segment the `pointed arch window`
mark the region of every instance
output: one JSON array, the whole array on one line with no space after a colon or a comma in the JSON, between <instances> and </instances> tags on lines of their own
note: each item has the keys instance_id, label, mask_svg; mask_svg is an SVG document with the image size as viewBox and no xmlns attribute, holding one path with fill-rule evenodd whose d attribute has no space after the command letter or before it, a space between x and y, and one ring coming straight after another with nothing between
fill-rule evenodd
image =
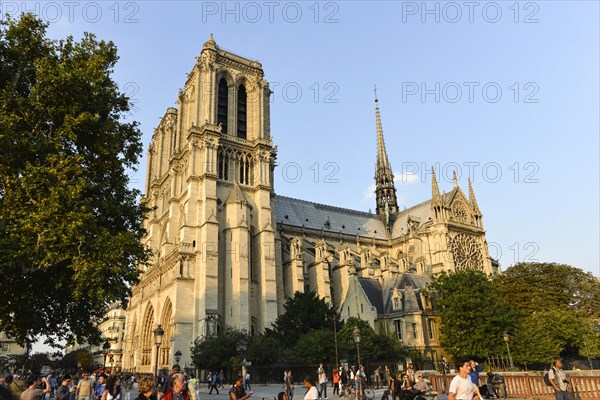
<instances>
[{"instance_id":1,"label":"pointed arch window","mask_svg":"<svg viewBox=\"0 0 600 400\"><path fill-rule=\"evenodd\" d=\"M247 138L247 96L245 87L242 83L238 88L237 99L237 137L245 139Z\"/></svg>"},{"instance_id":2,"label":"pointed arch window","mask_svg":"<svg viewBox=\"0 0 600 400\"><path fill-rule=\"evenodd\" d=\"M221 78L219 81L218 90L217 115L217 124L222 124L222 133L227 133L228 107L228 87L227 82L225 78Z\"/></svg>"}]
</instances>

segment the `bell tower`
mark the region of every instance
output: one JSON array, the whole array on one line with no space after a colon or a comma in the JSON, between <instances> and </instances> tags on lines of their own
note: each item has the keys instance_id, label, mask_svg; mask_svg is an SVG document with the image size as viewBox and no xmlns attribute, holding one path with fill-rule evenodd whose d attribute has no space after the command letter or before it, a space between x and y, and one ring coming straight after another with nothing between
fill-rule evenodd
<instances>
[{"instance_id":1,"label":"bell tower","mask_svg":"<svg viewBox=\"0 0 600 400\"><path fill-rule=\"evenodd\" d=\"M162 310L167 302L172 305L173 315L168 328L172 330L172 348L188 348L194 338L214 334L227 326L259 333L271 325L277 318L278 286L282 286L282 271L276 267L275 251L273 171L277 154L270 135L270 91L260 63L221 49L210 35L176 99L177 107L169 107L154 132L148 153L147 181L145 199L154 210L146 222L147 236L142 240L153 250L153 260L134 289L129 314L145 315L143 310ZM159 315L147 317L158 321Z\"/></svg>"}]
</instances>

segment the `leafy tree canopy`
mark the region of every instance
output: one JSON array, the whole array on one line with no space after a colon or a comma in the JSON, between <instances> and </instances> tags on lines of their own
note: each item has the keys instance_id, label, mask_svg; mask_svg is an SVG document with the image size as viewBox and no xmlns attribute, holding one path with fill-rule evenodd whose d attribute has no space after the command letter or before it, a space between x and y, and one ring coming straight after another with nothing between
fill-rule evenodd
<instances>
[{"instance_id":1,"label":"leafy tree canopy","mask_svg":"<svg viewBox=\"0 0 600 400\"><path fill-rule=\"evenodd\" d=\"M360 352L361 364L383 361L392 362L397 362L402 357L408 355L408 350L397 341L383 334L378 333L365 321L351 316L346 322L343 327L338 333L338 341L340 349L340 356L349 360L356 365L358 355L353 333L354 329L358 326L360 333Z\"/></svg>"},{"instance_id":2,"label":"leafy tree canopy","mask_svg":"<svg viewBox=\"0 0 600 400\"><path fill-rule=\"evenodd\" d=\"M456 358L482 358L503 354L505 350L502 338L505 332L509 332L517 317L515 310L508 305L499 301L496 285L491 279L482 272L473 270L462 270L450 273L445 272L434 276L432 282L428 287L428 294L440 313L442 325L440 342L443 347Z\"/></svg>"},{"instance_id":3,"label":"leafy tree canopy","mask_svg":"<svg viewBox=\"0 0 600 400\"><path fill-rule=\"evenodd\" d=\"M576 310L589 317L600 319L600 282L591 273L587 273L580 269L568 265L553 263L519 263L507 269L505 273L498 277L499 291L501 298L528 314L556 309L565 309Z\"/></svg>"},{"instance_id":4,"label":"leafy tree canopy","mask_svg":"<svg viewBox=\"0 0 600 400\"><path fill-rule=\"evenodd\" d=\"M553 263L521 263L508 268L506 272L497 279L499 295L503 302L519 310L521 315L511 341L515 360L524 364L543 362L548 363L553 359L560 356L573 356L580 355L594 357L600 356L600 339L596 333L600 322L600 282L590 273L586 273L580 269L568 265Z\"/></svg>"},{"instance_id":5,"label":"leafy tree canopy","mask_svg":"<svg viewBox=\"0 0 600 400\"><path fill-rule=\"evenodd\" d=\"M233 363L239 362L238 343L244 342L247 347L250 341L250 337L246 331L235 329L231 327L227 327L217 335L201 338L197 338L191 349L192 361L196 367L203 369L215 369L217 370L231 368Z\"/></svg>"},{"instance_id":6,"label":"leafy tree canopy","mask_svg":"<svg viewBox=\"0 0 600 400\"><path fill-rule=\"evenodd\" d=\"M278 316L272 328L267 330L266 334L275 337L288 348L294 347L299 340L301 336L313 330L317 330L323 328L329 328L333 333L333 321L335 320L339 329L340 325L339 315L333 306L320 299L314 291L304 293L296 292L293 297L288 298L284 306L285 312Z\"/></svg>"},{"instance_id":7,"label":"leafy tree canopy","mask_svg":"<svg viewBox=\"0 0 600 400\"><path fill-rule=\"evenodd\" d=\"M122 121L130 109L129 100L118 88L111 75L118 59L116 48L112 42L98 41L93 34L87 34L78 42L71 37L58 41L46 38L46 24L30 14L23 14L19 20L8 18L0 23L0 249L0 291L0 329L23 344L45 334L51 344L57 339L71 341L98 340L97 326L110 303L126 299L139 274L138 266L146 261L148 254L139 241L143 235L142 221L147 208L137 202L138 192L127 188L129 181L126 169L134 169L142 150L141 133L137 124Z\"/></svg>"}]
</instances>

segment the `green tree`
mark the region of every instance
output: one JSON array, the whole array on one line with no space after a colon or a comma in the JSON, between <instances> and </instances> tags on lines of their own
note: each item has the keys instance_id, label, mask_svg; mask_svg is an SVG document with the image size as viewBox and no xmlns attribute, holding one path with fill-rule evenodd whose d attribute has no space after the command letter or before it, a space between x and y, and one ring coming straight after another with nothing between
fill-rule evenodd
<instances>
[{"instance_id":1,"label":"green tree","mask_svg":"<svg viewBox=\"0 0 600 400\"><path fill-rule=\"evenodd\" d=\"M440 344L457 359L466 357L481 358L503 354L505 350L502 338L504 332L510 332L518 314L510 306L499 301L498 293L495 283L482 272L473 270L462 270L451 273L443 273L435 275L427 290L429 296L440 313L441 319L441 333Z\"/></svg>"},{"instance_id":2,"label":"green tree","mask_svg":"<svg viewBox=\"0 0 600 400\"><path fill-rule=\"evenodd\" d=\"M357 349L353 333L355 328L358 327L360 332L360 356L362 364L384 361L396 362L402 357L408 355L408 350L397 341L383 334L375 332L368 322L351 316L345 323L343 327L338 334L338 341L340 348L340 353L341 357L346 358L353 363L357 363Z\"/></svg>"},{"instance_id":3,"label":"green tree","mask_svg":"<svg viewBox=\"0 0 600 400\"><path fill-rule=\"evenodd\" d=\"M293 297L288 298L284 306L284 313L279 315L272 327L266 331L267 335L277 338L283 345L289 348L293 348L303 335L313 330L317 330L323 328L329 328L333 333L333 322L335 318L338 327L340 327L340 316L332 305L319 298L315 291L305 293L296 292Z\"/></svg>"},{"instance_id":4,"label":"green tree","mask_svg":"<svg viewBox=\"0 0 600 400\"><path fill-rule=\"evenodd\" d=\"M333 330L326 328L319 329L314 329L301 336L294 348L295 360L300 362L316 364L321 362L330 363L335 363L335 357L334 334Z\"/></svg>"},{"instance_id":5,"label":"green tree","mask_svg":"<svg viewBox=\"0 0 600 400\"><path fill-rule=\"evenodd\" d=\"M503 274L498 277L498 290L502 299L528 315L537 312L558 309L564 309L577 310L587 317L600 319L600 282L591 273L587 273L578 268L567 265L554 263L520 263L508 268Z\"/></svg>"},{"instance_id":6,"label":"green tree","mask_svg":"<svg viewBox=\"0 0 600 400\"><path fill-rule=\"evenodd\" d=\"M239 364L240 359L240 355L237 350L238 343L245 342L247 347L250 341L250 337L246 331L235 329L231 327L227 327L217 335L196 339L193 346L191 347L192 361L197 368L204 369L226 369L235 368L235 364ZM242 359L247 354L242 354Z\"/></svg>"},{"instance_id":7,"label":"green tree","mask_svg":"<svg viewBox=\"0 0 600 400\"><path fill-rule=\"evenodd\" d=\"M22 343L32 342L41 335L46 335L52 345L58 339L96 341L99 336L97 328L109 304L126 299L139 274L138 266L146 261L148 254L140 241L144 233L142 222L147 209L138 203L139 192L128 188L127 170L135 169L142 149L141 133L136 122L123 122L130 108L129 100L119 89L111 75L118 59L116 48L112 42L99 41L89 33L77 42L71 36L57 42L46 37L46 24L30 14L23 14L19 20L8 18L0 23L0 170L0 291L0 330Z\"/></svg>"},{"instance_id":8,"label":"green tree","mask_svg":"<svg viewBox=\"0 0 600 400\"><path fill-rule=\"evenodd\" d=\"M594 331L600 319L600 282L590 273L586 273L580 269L568 265L553 263L519 263L507 269L505 273L498 278L498 291L503 302L519 310L521 315L511 341L515 359L523 363L548 362L559 356L574 356L579 355L593 357L600 356L600 340Z\"/></svg>"},{"instance_id":9,"label":"green tree","mask_svg":"<svg viewBox=\"0 0 600 400\"><path fill-rule=\"evenodd\" d=\"M87 370L93 369L94 365L93 358L92 354L86 349L80 349L65 354L59 363L60 368L67 369L77 369L80 365L82 369Z\"/></svg>"}]
</instances>

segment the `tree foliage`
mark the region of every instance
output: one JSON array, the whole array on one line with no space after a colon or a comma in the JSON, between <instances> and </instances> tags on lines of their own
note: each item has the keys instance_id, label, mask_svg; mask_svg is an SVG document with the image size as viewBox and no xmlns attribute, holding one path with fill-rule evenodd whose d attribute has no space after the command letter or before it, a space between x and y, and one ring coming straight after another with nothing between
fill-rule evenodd
<instances>
[{"instance_id":1,"label":"tree foliage","mask_svg":"<svg viewBox=\"0 0 600 400\"><path fill-rule=\"evenodd\" d=\"M511 341L515 359L525 364L540 362L548 362L559 356L571 356L580 355L594 357L600 356L600 339L594 331L600 322L600 282L590 273L586 273L580 269L568 265L553 263L519 263L507 269L505 273L498 278L498 288L500 297L505 304L509 304L520 311L521 316L514 331L514 337Z\"/></svg>"},{"instance_id":2,"label":"tree foliage","mask_svg":"<svg viewBox=\"0 0 600 400\"><path fill-rule=\"evenodd\" d=\"M353 333L354 329L358 326L360 333L360 352L361 364L364 364L383 361L392 362L396 362L403 356L409 355L407 349L397 341L383 334L378 333L365 321L351 316L345 323L343 327L338 334L338 341L340 349L340 356L347 359L352 363L357 364L358 359L357 349Z\"/></svg>"},{"instance_id":3,"label":"tree foliage","mask_svg":"<svg viewBox=\"0 0 600 400\"><path fill-rule=\"evenodd\" d=\"M442 273L434 276L432 282L428 287L428 294L441 315L441 334L440 343L446 350L456 358L482 358L504 354L505 350L502 338L504 333L510 331L518 315L510 305L500 302L496 286L492 280L482 272L471 270L462 270L450 273Z\"/></svg>"},{"instance_id":4,"label":"tree foliage","mask_svg":"<svg viewBox=\"0 0 600 400\"><path fill-rule=\"evenodd\" d=\"M195 366L201 369L226 369L233 368L235 363L239 363L241 357L246 355L240 355L237 350L238 343L245 342L247 346L251 340L247 332L242 330L238 330L231 327L227 327L217 335L196 339L191 349L192 361Z\"/></svg>"},{"instance_id":5,"label":"tree foliage","mask_svg":"<svg viewBox=\"0 0 600 400\"><path fill-rule=\"evenodd\" d=\"M51 343L56 339L96 340L99 334L97 328L109 304L126 299L139 274L138 265L146 261L148 254L139 241L143 234L142 221L147 208L137 202L138 192L128 188L127 169L134 169L142 150L141 133L136 123L123 121L130 108L129 100L118 88L111 75L118 59L116 48L112 42L99 41L89 33L77 42L71 36L57 42L46 37L46 24L30 14L23 14L19 20L8 19L0 23L0 210L0 269L2 276L0 283L0 329L23 344L45 334Z\"/></svg>"},{"instance_id":6,"label":"tree foliage","mask_svg":"<svg viewBox=\"0 0 600 400\"><path fill-rule=\"evenodd\" d=\"M83 349L79 349L68 353L60 360L59 364L61 368L69 370L73 370L79 367L85 370L92 370L94 366L93 355L87 350Z\"/></svg>"},{"instance_id":7,"label":"tree foliage","mask_svg":"<svg viewBox=\"0 0 600 400\"><path fill-rule=\"evenodd\" d=\"M318 330L322 328L329 328L333 333L333 321L336 321L338 328L340 325L340 319L339 315L333 306L320 299L314 291L304 293L296 292L293 297L288 298L284 306L285 312L278 316L272 328L267 330L267 334L276 338L286 347L291 348L295 346L303 335L313 330Z\"/></svg>"}]
</instances>

